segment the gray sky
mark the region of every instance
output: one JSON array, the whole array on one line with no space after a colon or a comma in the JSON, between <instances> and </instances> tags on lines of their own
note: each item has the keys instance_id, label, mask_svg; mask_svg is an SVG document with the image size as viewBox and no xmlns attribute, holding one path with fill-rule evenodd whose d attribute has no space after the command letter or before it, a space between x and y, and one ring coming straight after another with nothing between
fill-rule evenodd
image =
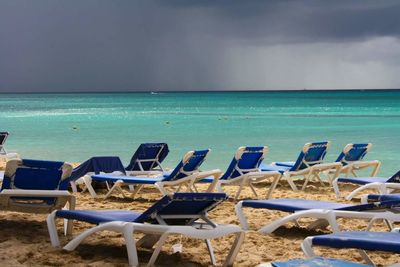
<instances>
[{"instance_id":1,"label":"gray sky","mask_svg":"<svg viewBox=\"0 0 400 267\"><path fill-rule=\"evenodd\" d=\"M400 88L400 1L348 0L325 1L279 0L275 1L253 0L96 0L0 0L0 92L79 91L206 90L264 90L303 89Z\"/></svg>"}]
</instances>

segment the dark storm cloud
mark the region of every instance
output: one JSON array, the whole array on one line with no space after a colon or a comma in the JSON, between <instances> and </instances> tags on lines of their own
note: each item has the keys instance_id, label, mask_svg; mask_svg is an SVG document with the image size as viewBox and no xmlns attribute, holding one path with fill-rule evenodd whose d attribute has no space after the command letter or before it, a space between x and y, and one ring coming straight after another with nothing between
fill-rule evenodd
<instances>
[{"instance_id":1,"label":"dark storm cloud","mask_svg":"<svg viewBox=\"0 0 400 267\"><path fill-rule=\"evenodd\" d=\"M364 85L360 82L363 76L373 71L375 76L362 81L380 87L400 86L400 80L389 75L398 68L398 48L400 4L396 1L307 1L171 0L123 0L110 1L102 0L69 1L65 0L0 0L0 91L83 91L164 90L262 89L355 87ZM332 68L321 71L319 66L328 62L334 66L335 72L330 73ZM352 71L361 66L358 78ZM312 82L306 79L311 73L316 77ZM370 52L384 49L385 53ZM355 43L364 44L360 49Z\"/></svg>"},{"instance_id":2,"label":"dark storm cloud","mask_svg":"<svg viewBox=\"0 0 400 267\"><path fill-rule=\"evenodd\" d=\"M349 39L366 38L378 36L400 36L400 3L396 1L353 1L349 0L335 1L318 1L276 0L266 1L262 0L244 1L237 0L205 1L192 1L178 0L166 1L158 0L162 4L174 8L181 8L189 10L201 10L207 13L209 17L219 23L215 23L211 31L230 35L234 38L253 38L257 40L262 39L267 42L290 42L345 41Z\"/></svg>"}]
</instances>

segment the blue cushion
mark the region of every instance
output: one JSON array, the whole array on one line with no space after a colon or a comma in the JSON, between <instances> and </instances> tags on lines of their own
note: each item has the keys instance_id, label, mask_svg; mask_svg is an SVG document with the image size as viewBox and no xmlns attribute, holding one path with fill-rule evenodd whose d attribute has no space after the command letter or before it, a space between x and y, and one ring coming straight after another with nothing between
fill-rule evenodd
<instances>
[{"instance_id":1,"label":"blue cushion","mask_svg":"<svg viewBox=\"0 0 400 267\"><path fill-rule=\"evenodd\" d=\"M94 181L102 181L115 182L119 180L121 180L125 183L132 184L154 184L157 182L162 181L166 178L164 176L154 177L145 177L125 176L109 175L103 174L105 175L95 175L91 176Z\"/></svg>"},{"instance_id":2,"label":"blue cushion","mask_svg":"<svg viewBox=\"0 0 400 267\"><path fill-rule=\"evenodd\" d=\"M261 171L277 171L281 173L284 173L286 171L290 171L292 167L288 166L284 166L272 165L261 164L260 167Z\"/></svg>"},{"instance_id":3,"label":"blue cushion","mask_svg":"<svg viewBox=\"0 0 400 267\"><path fill-rule=\"evenodd\" d=\"M205 183L212 183L214 180L214 176L210 176L208 177L203 178L201 181L198 182Z\"/></svg>"},{"instance_id":4,"label":"blue cushion","mask_svg":"<svg viewBox=\"0 0 400 267\"><path fill-rule=\"evenodd\" d=\"M399 200L400 198L400 194L387 194L383 195L377 194L371 194L367 196L367 199L373 201L384 201L395 200Z\"/></svg>"},{"instance_id":5,"label":"blue cushion","mask_svg":"<svg viewBox=\"0 0 400 267\"><path fill-rule=\"evenodd\" d=\"M86 222L94 224L98 224L106 222L114 221L118 221L133 222L142 214L137 212L132 211L116 210L108 210L110 211L104 210L99 211L91 210L58 210L55 216L67 219L72 219Z\"/></svg>"},{"instance_id":6,"label":"blue cushion","mask_svg":"<svg viewBox=\"0 0 400 267\"><path fill-rule=\"evenodd\" d=\"M315 245L325 246L337 248L354 248L366 250L391 252L400 253L400 234L396 232L382 232L360 231L349 231L347 232L339 232L331 234L318 236L313 237L312 243Z\"/></svg>"},{"instance_id":7,"label":"blue cushion","mask_svg":"<svg viewBox=\"0 0 400 267\"><path fill-rule=\"evenodd\" d=\"M383 183L387 182L388 178L378 177L348 177L344 178L338 178L338 182L343 182L356 184L363 185L375 182L379 182Z\"/></svg>"},{"instance_id":8,"label":"blue cushion","mask_svg":"<svg viewBox=\"0 0 400 267\"><path fill-rule=\"evenodd\" d=\"M62 171L58 169L45 169L27 168L19 167L16 171L14 179L14 186L19 189L32 190L54 190L58 188L59 183L61 179Z\"/></svg>"},{"instance_id":9,"label":"blue cushion","mask_svg":"<svg viewBox=\"0 0 400 267\"><path fill-rule=\"evenodd\" d=\"M279 166L283 166L292 167L294 166L296 162L292 161L290 162L275 162L275 165Z\"/></svg>"},{"instance_id":10,"label":"blue cushion","mask_svg":"<svg viewBox=\"0 0 400 267\"><path fill-rule=\"evenodd\" d=\"M282 262L276 261L271 263L273 267L339 267L337 266L344 267L366 267L371 265L359 264L337 259L325 258L319 257L315 257L311 259L293 259L288 261Z\"/></svg>"},{"instance_id":11,"label":"blue cushion","mask_svg":"<svg viewBox=\"0 0 400 267\"><path fill-rule=\"evenodd\" d=\"M242 201L242 207L262 208L267 209L278 210L288 212L293 212L302 210L315 209L336 209L349 208L355 205L332 202L312 200L296 199L272 199L268 200L246 200Z\"/></svg>"}]
</instances>

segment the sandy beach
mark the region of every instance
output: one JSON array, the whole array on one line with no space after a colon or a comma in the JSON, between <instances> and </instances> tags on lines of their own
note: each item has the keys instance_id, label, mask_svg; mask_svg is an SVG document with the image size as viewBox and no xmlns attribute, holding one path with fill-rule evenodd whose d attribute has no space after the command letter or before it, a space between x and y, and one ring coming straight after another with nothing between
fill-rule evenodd
<instances>
[{"instance_id":1,"label":"sandy beach","mask_svg":"<svg viewBox=\"0 0 400 267\"><path fill-rule=\"evenodd\" d=\"M0 259L3 266L128 266L126 250L121 235L111 232L103 232L89 238L73 252L67 252L51 246L45 221L46 215L27 214L10 212L0 212L0 249L2 253ZM316 235L330 232L329 228L325 230L312 231L289 224L270 235L261 235L255 230L285 214L280 212L269 212L253 209L246 209L246 214L249 219L251 229L246 234L245 240L235 262L235 266L255 266L259 264L276 260L285 260L303 257L300 245L304 238L311 235ZM204 242L177 236L168 240L155 265L162 266L211 266ZM123 197L117 194L107 200L101 199L92 199L88 193L77 193L77 209L119 209L143 211L161 197L156 189L149 187L143 190L135 199ZM293 192L284 180L274 193L273 198L298 198L335 201L333 190L328 186L319 189L316 185L311 185L303 192ZM221 223L239 224L234 211L235 202L230 199L219 206L210 213L210 217L216 222ZM350 260L361 263L362 259L356 250L317 249L320 255ZM218 263L221 265L234 237L226 237L213 242ZM369 254L379 266L394 263L399 260L396 255L375 252ZM353 230L363 230L367 226L366 222L359 220L341 220L342 229ZM145 249L139 248L139 259L144 266L149 259L152 253ZM74 222L74 235L90 227L88 223ZM171 246L181 240L183 245L183 253L172 254ZM268 183L256 186L261 196L265 194ZM373 230L384 231L388 230L383 223L377 223ZM242 199L254 197L248 187L242 195ZM61 244L65 244L70 239L61 235ZM345 193L349 192L353 187L349 185L343 188ZM227 193L233 194L235 187L227 188ZM59 234L62 228L62 221L58 220ZM4 169L4 165L0 165L0 169Z\"/></svg>"}]
</instances>

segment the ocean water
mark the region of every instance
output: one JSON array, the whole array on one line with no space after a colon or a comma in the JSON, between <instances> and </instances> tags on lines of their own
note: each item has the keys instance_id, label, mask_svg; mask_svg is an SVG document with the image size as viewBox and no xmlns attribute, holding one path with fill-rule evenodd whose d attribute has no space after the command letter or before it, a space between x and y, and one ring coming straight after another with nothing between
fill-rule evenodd
<instances>
[{"instance_id":1,"label":"ocean water","mask_svg":"<svg viewBox=\"0 0 400 267\"><path fill-rule=\"evenodd\" d=\"M316 92L304 91L302 92L217 92L161 93L31 94L0 94L0 131L7 131L11 133L6 145L7 150L17 152L26 158L47 159L80 162L94 155L119 155L126 165L139 144L143 142L168 142L170 149L170 153L165 162L165 166L174 167L186 151L196 149L211 148L212 152L203 169L217 168L226 169L238 146L248 146L268 145L270 150L265 162L295 160L304 143L313 141L332 140L332 146L325 159L334 161L347 142L371 142L375 145L365 159L380 159L383 163L380 174L387 177L400 168L400 91L338 91Z\"/></svg>"}]
</instances>

